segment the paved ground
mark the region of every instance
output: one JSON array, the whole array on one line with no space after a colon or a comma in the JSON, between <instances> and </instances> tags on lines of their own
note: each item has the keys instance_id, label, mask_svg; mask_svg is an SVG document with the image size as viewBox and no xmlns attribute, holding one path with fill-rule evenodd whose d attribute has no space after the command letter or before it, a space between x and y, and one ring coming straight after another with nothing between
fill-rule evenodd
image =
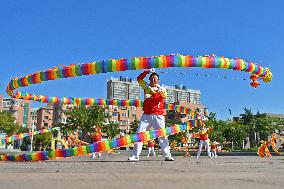
<instances>
[{"instance_id":1,"label":"paved ground","mask_svg":"<svg viewBox=\"0 0 284 189\"><path fill-rule=\"evenodd\" d=\"M152 189L162 188L166 189L171 188L195 188L202 189L207 188L220 189L224 188L228 189L233 188L284 188L284 156L274 156L270 159L262 159L256 156L220 156L214 160L204 156L197 159L195 157L187 158L180 156L174 156L175 162L165 162L161 156L154 158L142 156L139 162L128 162L127 158L130 152L113 155L105 154L99 159L93 160L86 156L42 162L0 162L0 189L31 189L64 188L78 188L82 189L89 188L117 188L121 189L128 188L138 189L143 188Z\"/></svg>"}]
</instances>

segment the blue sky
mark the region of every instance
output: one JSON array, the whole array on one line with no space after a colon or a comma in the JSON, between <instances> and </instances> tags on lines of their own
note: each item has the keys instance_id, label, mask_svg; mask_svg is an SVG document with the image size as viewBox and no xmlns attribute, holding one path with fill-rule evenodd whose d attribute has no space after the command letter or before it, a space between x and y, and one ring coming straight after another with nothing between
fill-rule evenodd
<instances>
[{"instance_id":1,"label":"blue sky","mask_svg":"<svg viewBox=\"0 0 284 189\"><path fill-rule=\"evenodd\" d=\"M231 78L250 78L248 73L230 70L191 68L183 69L179 68L171 69L169 74L161 74L161 83L168 85L183 84L192 89L200 89L202 94L201 101L211 111L216 112L219 119L226 119L243 113L243 107L251 108L253 112L284 113L284 92L283 57L284 31L283 13L284 1L250 0L229 1L225 0L189 0L185 1L163 0L148 1L134 0L115 1L73 0L48 1L24 0L15 1L3 0L0 4L0 22L1 26L0 39L0 63L1 67L0 86L0 94L5 94L5 87L14 76L21 76L50 68L54 66L65 65L101 60L111 58L128 58L136 56L150 56L177 53L188 55L204 55L213 53L218 56L237 57L253 61L265 67L270 67L274 77L272 82L267 84L263 83L256 89L249 86L250 81L237 80ZM18 90L51 96L62 96L106 98L106 80L111 77L126 76L135 78L141 71L128 71L95 75L46 82L40 85L34 85ZM210 77L193 76L197 73L210 75ZM186 75L175 74L173 71L191 73ZM225 76L230 77L227 79L221 78ZM231 116L228 109L232 110Z\"/></svg>"}]
</instances>

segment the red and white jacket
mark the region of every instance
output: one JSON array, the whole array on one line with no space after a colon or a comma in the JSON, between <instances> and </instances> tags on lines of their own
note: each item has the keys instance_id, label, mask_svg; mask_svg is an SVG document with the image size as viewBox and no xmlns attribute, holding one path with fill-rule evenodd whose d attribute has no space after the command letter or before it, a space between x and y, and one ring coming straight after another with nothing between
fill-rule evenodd
<instances>
[{"instance_id":1,"label":"red and white jacket","mask_svg":"<svg viewBox=\"0 0 284 189\"><path fill-rule=\"evenodd\" d=\"M155 145L155 141L150 140L149 142L148 140L148 147L154 147Z\"/></svg>"},{"instance_id":2,"label":"red and white jacket","mask_svg":"<svg viewBox=\"0 0 284 189\"><path fill-rule=\"evenodd\" d=\"M163 115L164 103L164 101L167 95L166 90L164 87L157 84L157 85L150 86L144 79L149 72L150 71L144 71L144 72L140 74L137 78L137 80L141 87L143 88L144 92L144 103L143 108L144 114L150 115L151 114Z\"/></svg>"},{"instance_id":3,"label":"red and white jacket","mask_svg":"<svg viewBox=\"0 0 284 189\"><path fill-rule=\"evenodd\" d=\"M95 130L94 134L92 136L92 141L95 142L100 142L102 139L102 133L100 128L96 128L93 130Z\"/></svg>"},{"instance_id":4,"label":"red and white jacket","mask_svg":"<svg viewBox=\"0 0 284 189\"><path fill-rule=\"evenodd\" d=\"M204 141L209 139L208 134L212 129L210 128L204 128L205 129L201 129L199 132L199 139Z\"/></svg>"},{"instance_id":5,"label":"red and white jacket","mask_svg":"<svg viewBox=\"0 0 284 189\"><path fill-rule=\"evenodd\" d=\"M213 151L216 151L217 149L217 145L215 144L211 144L210 148L212 152Z\"/></svg>"}]
</instances>

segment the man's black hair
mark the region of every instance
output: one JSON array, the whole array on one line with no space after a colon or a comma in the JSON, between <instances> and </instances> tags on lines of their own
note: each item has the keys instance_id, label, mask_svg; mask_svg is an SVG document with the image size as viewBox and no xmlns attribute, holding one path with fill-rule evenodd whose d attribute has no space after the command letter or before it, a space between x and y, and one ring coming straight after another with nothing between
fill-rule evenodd
<instances>
[{"instance_id":1,"label":"man's black hair","mask_svg":"<svg viewBox=\"0 0 284 189\"><path fill-rule=\"evenodd\" d=\"M158 74L154 72L155 73L153 73L150 75L149 80L151 80L151 77L156 76L157 76L159 80L159 75Z\"/></svg>"}]
</instances>

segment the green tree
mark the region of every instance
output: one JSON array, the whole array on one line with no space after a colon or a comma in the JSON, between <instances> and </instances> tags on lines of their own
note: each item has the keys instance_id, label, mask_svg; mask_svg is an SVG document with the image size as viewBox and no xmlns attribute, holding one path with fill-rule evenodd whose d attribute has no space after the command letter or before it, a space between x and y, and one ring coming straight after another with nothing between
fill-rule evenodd
<instances>
[{"instance_id":1,"label":"green tree","mask_svg":"<svg viewBox=\"0 0 284 189\"><path fill-rule=\"evenodd\" d=\"M212 130L213 131L209 132L209 137L211 141L217 141L221 143L223 143L225 141L225 137L223 136L223 132L226 125L225 121L217 120L216 115L216 113L212 112L210 112L208 118L208 119L205 123L206 126L212 128Z\"/></svg>"},{"instance_id":2,"label":"green tree","mask_svg":"<svg viewBox=\"0 0 284 189\"><path fill-rule=\"evenodd\" d=\"M251 124L252 120L253 122L254 116L251 109L245 108L244 109L245 113L241 114L240 115L241 119L242 119L244 124L246 125Z\"/></svg>"},{"instance_id":3,"label":"green tree","mask_svg":"<svg viewBox=\"0 0 284 189\"><path fill-rule=\"evenodd\" d=\"M102 132L106 134L109 139L111 139L118 135L120 133L119 124L117 123L115 123L112 121L108 124L103 125L102 130Z\"/></svg>"},{"instance_id":4,"label":"green tree","mask_svg":"<svg viewBox=\"0 0 284 189\"><path fill-rule=\"evenodd\" d=\"M252 109L244 108L245 113L244 114L240 114L241 120L241 121L245 126L247 133L248 138L253 148L259 146L261 140L267 140L269 135L270 135L274 132L275 132L280 129L279 128L280 123L278 119L271 117L266 114L262 114L258 111L254 116L251 110Z\"/></svg>"},{"instance_id":5,"label":"green tree","mask_svg":"<svg viewBox=\"0 0 284 189\"><path fill-rule=\"evenodd\" d=\"M278 119L268 116L266 115L268 114L258 114L260 113L256 114L254 121L255 129L256 127L257 139L257 145L260 145L260 141L263 140L267 140L270 135L275 132L279 130L279 127L280 123Z\"/></svg>"},{"instance_id":6,"label":"green tree","mask_svg":"<svg viewBox=\"0 0 284 189\"><path fill-rule=\"evenodd\" d=\"M209 137L211 141L216 141L218 142L223 143L227 140L226 139L224 136L224 131L226 127L226 122L221 120L217 120L213 122L209 120L205 124L209 127L213 129L211 130L213 131L209 132Z\"/></svg>"},{"instance_id":7,"label":"green tree","mask_svg":"<svg viewBox=\"0 0 284 189\"><path fill-rule=\"evenodd\" d=\"M79 106L65 112L67 119L66 127L68 131L80 130L83 132L81 133L93 132L92 126L97 125L102 126L105 122L106 118L109 118L106 114L105 108L100 106L92 106L88 107L84 106Z\"/></svg>"},{"instance_id":8,"label":"green tree","mask_svg":"<svg viewBox=\"0 0 284 189\"><path fill-rule=\"evenodd\" d=\"M69 137L68 136L68 127L67 129L66 124L62 123L56 123L52 125L52 133L54 137L57 137L59 130L58 132L57 128L60 128L61 135L66 137L65 138Z\"/></svg>"},{"instance_id":9,"label":"green tree","mask_svg":"<svg viewBox=\"0 0 284 189\"><path fill-rule=\"evenodd\" d=\"M18 129L17 133L28 133L29 132L29 128L25 127L19 127L19 131Z\"/></svg>"},{"instance_id":10,"label":"green tree","mask_svg":"<svg viewBox=\"0 0 284 189\"><path fill-rule=\"evenodd\" d=\"M42 147L45 151L50 144L52 139L52 133L50 132L49 132L42 134L34 135L34 138L33 145L36 146L40 151Z\"/></svg>"},{"instance_id":11,"label":"green tree","mask_svg":"<svg viewBox=\"0 0 284 189\"><path fill-rule=\"evenodd\" d=\"M208 117L208 121L213 122L213 123L217 122L216 113L214 112L210 112Z\"/></svg>"},{"instance_id":12,"label":"green tree","mask_svg":"<svg viewBox=\"0 0 284 189\"><path fill-rule=\"evenodd\" d=\"M129 131L131 135L132 134L136 133L139 125L139 120L135 119L130 125Z\"/></svg>"},{"instance_id":13,"label":"green tree","mask_svg":"<svg viewBox=\"0 0 284 189\"><path fill-rule=\"evenodd\" d=\"M207 126L212 128L212 130L209 134L209 137L211 141L217 141L221 143L223 147L225 147L233 149L237 148L238 149L242 148L243 144L243 142L247 134L247 129L241 122L229 120L224 121L222 120L217 120L216 115L217 114L211 112L208 117L208 121L204 122Z\"/></svg>"},{"instance_id":14,"label":"green tree","mask_svg":"<svg viewBox=\"0 0 284 189\"><path fill-rule=\"evenodd\" d=\"M227 120L225 123L223 130L223 135L226 141L229 142L230 142L232 150L233 149L242 149L243 143L244 140L247 134L245 126L242 123L234 121Z\"/></svg>"},{"instance_id":15,"label":"green tree","mask_svg":"<svg viewBox=\"0 0 284 189\"><path fill-rule=\"evenodd\" d=\"M13 135L19 131L20 130L20 126L17 124L15 119L11 113L5 112L0 112L0 132L5 133L9 136Z\"/></svg>"},{"instance_id":16,"label":"green tree","mask_svg":"<svg viewBox=\"0 0 284 189\"><path fill-rule=\"evenodd\" d=\"M240 113L241 121L245 127L247 132L247 138L246 136L247 142L249 142L252 146L250 147L255 147L256 145L256 131L254 119L254 116L251 109L247 108L244 108L245 113L241 114Z\"/></svg>"},{"instance_id":17,"label":"green tree","mask_svg":"<svg viewBox=\"0 0 284 189\"><path fill-rule=\"evenodd\" d=\"M23 138L22 143L20 147L21 150L24 151L28 150L28 145L31 144L31 138L27 136L28 137L25 137ZM29 132L29 128L25 127L20 127L17 133L17 134L22 133L27 133Z\"/></svg>"}]
</instances>

